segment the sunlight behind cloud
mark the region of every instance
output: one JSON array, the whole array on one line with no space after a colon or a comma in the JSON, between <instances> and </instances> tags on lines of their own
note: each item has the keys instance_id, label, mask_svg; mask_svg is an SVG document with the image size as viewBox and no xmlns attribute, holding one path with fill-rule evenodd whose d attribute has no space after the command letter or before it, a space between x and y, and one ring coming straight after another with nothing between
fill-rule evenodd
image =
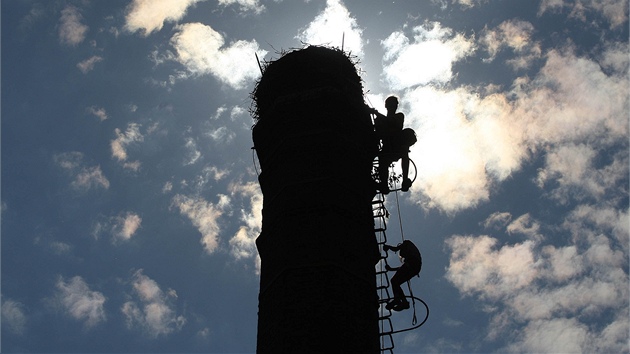
<instances>
[{"instance_id":1,"label":"sunlight behind cloud","mask_svg":"<svg viewBox=\"0 0 630 354\"><path fill-rule=\"evenodd\" d=\"M429 87L419 87L406 93L401 103L410 109L406 113L406 124L414 129L418 136L418 142L412 147L410 156L418 167L418 179L412 190L412 199L426 206L434 206L449 212L467 208L488 199L492 184L507 178L514 170L518 169L526 153L518 130L514 130L513 122L509 114L511 107L499 97L493 95L482 98L464 88L450 91L444 91Z\"/></svg>"},{"instance_id":2,"label":"sunlight behind cloud","mask_svg":"<svg viewBox=\"0 0 630 354\"><path fill-rule=\"evenodd\" d=\"M413 293L430 307L432 315L421 329L394 336L395 352L520 352L630 353L629 219L630 107L628 0L430 0L426 1L288 0L2 0L4 83L2 178L2 238L10 252L2 253L2 350L8 352L255 352L259 283L266 275L255 243L262 231L263 197L259 181L265 179L252 138L252 95L266 65L290 51L309 45L340 47L358 63L366 104L385 114L385 97L397 95L405 126L415 130L418 140L411 148L413 184L408 192L389 192L384 201L389 213L388 242L404 238L417 243L426 259L421 275L410 282ZM275 117L292 121L303 108L330 94L324 81L311 91L285 96L275 104ZM364 183L330 172L336 186L326 189L332 204ZM393 329L407 328L413 314L411 309L391 316ZM294 171L287 170L274 201L293 188ZM346 134L328 125L331 115L312 116L315 127ZM330 158L342 164L356 158L354 150L343 149ZM307 202L294 213L328 212ZM347 255L332 243L328 257ZM279 142L298 141L289 136L278 136ZM312 163L309 168L331 167L325 163ZM399 160L391 172L402 173ZM319 223L323 232L332 225Z\"/></svg>"},{"instance_id":3,"label":"sunlight behind cloud","mask_svg":"<svg viewBox=\"0 0 630 354\"><path fill-rule=\"evenodd\" d=\"M340 0L327 0L326 7L306 28L301 29L297 38L303 42L310 45L325 45L342 48L342 41L343 41L343 50L359 57L363 57L363 41L361 37L363 30L359 28L355 18L351 17L350 13Z\"/></svg>"},{"instance_id":4,"label":"sunlight behind cloud","mask_svg":"<svg viewBox=\"0 0 630 354\"><path fill-rule=\"evenodd\" d=\"M560 52L555 50L548 53L546 63L534 79L516 78L511 92L482 95L474 92L479 89L464 87L451 90L442 90L431 87L417 87L406 91L401 101L406 112L406 124L414 129L418 135L418 143L411 148L411 157L419 167L419 183L412 188L412 199L424 205L435 206L447 211L462 210L489 198L491 187L521 168L521 164L540 148L547 150L547 165L539 171L538 182L541 187L548 181L560 184L553 194L560 201L565 200L572 187L587 186L582 192L589 191L589 196L598 199L608 196L606 185L614 185L624 174L621 168L628 160L627 154L617 154L613 162L599 171L590 168L598 150L622 142L628 131L626 112L628 108L627 66L620 65L628 61L613 55L604 58L611 61L610 67L622 69L607 76L597 63L586 58L577 57L570 51ZM573 141L580 141L587 138L598 145L575 147Z\"/></svg>"}]
</instances>

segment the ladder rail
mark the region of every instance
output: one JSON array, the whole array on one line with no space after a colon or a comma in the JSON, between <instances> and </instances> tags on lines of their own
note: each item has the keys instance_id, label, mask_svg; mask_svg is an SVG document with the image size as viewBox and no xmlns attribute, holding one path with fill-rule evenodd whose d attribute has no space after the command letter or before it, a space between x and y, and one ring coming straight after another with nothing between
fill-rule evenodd
<instances>
[{"instance_id":1,"label":"ladder rail","mask_svg":"<svg viewBox=\"0 0 630 354\"><path fill-rule=\"evenodd\" d=\"M379 269L376 270L377 290L379 293L379 327L380 331L379 335L380 339L381 353L389 353L393 354L393 350L395 346L393 338L393 325L391 321L392 312L383 305L392 299L389 291L390 283L388 272L386 269L387 264L387 254L383 255L382 251L382 247L387 241L386 231L387 227L386 218L390 215L384 205L384 198L378 198L372 202L372 206L373 216L375 220L375 233L377 236L377 243L379 247L380 260L378 265Z\"/></svg>"}]
</instances>

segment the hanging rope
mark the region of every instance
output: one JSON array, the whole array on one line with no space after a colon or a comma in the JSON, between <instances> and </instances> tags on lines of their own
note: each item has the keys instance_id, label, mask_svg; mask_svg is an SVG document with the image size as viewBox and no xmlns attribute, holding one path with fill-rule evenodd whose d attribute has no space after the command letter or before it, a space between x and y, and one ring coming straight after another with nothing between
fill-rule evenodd
<instances>
[{"instance_id":1,"label":"hanging rope","mask_svg":"<svg viewBox=\"0 0 630 354\"><path fill-rule=\"evenodd\" d=\"M396 184L397 183L394 183L396 199L397 208L399 223L400 227L401 235L402 240L405 241L404 233L403 228L402 220L399 203L398 190Z\"/></svg>"},{"instance_id":2,"label":"hanging rope","mask_svg":"<svg viewBox=\"0 0 630 354\"><path fill-rule=\"evenodd\" d=\"M413 311L412 326L415 326L417 323L416 309L415 298L413 294L412 289L410 283L410 281L407 281L408 291L409 289L410 296L412 299Z\"/></svg>"},{"instance_id":3,"label":"hanging rope","mask_svg":"<svg viewBox=\"0 0 630 354\"><path fill-rule=\"evenodd\" d=\"M397 210L399 222L402 241L404 242L405 240L402 220L399 202L398 190L396 184L396 182L394 182L395 191L396 199ZM413 294L410 281L407 281L407 284L410 296L412 298L413 314L412 322L412 326L416 326L417 320L415 298Z\"/></svg>"}]
</instances>

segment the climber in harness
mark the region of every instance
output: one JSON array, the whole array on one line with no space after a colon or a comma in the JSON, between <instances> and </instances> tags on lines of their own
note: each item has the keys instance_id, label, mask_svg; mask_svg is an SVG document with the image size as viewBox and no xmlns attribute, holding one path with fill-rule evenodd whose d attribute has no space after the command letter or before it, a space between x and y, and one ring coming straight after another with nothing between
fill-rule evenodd
<instances>
[{"instance_id":1,"label":"climber in harness","mask_svg":"<svg viewBox=\"0 0 630 354\"><path fill-rule=\"evenodd\" d=\"M387 310L401 311L409 308L409 302L405 299L405 295L401 287L401 285L420 273L422 265L422 258L419 250L410 240L405 240L396 246L383 245L383 249L386 253L389 250L399 253L399 257L403 264L399 267L391 267L387 264L385 268L389 271L397 271L391 279L391 283L392 291L394 296L393 300L386 305Z\"/></svg>"},{"instance_id":2,"label":"climber in harness","mask_svg":"<svg viewBox=\"0 0 630 354\"><path fill-rule=\"evenodd\" d=\"M387 110L387 114L383 115L375 109L370 109L370 113L375 114L374 127L377 136L382 142L381 150L379 153L379 166L378 171L380 183L378 189L385 194L389 193L388 178L390 164L401 158L402 175L403 179L401 189L403 191L408 191L412 183L408 176L409 166L409 147L413 145L417 140L415 132L410 128L403 129L404 121L404 114L396 111L398 107L398 99L394 96L390 96L385 101L385 106Z\"/></svg>"}]
</instances>

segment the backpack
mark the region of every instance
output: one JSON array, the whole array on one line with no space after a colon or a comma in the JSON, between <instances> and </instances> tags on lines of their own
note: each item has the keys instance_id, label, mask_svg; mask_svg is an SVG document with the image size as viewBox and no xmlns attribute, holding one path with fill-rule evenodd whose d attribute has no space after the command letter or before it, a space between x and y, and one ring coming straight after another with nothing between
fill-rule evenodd
<instances>
[{"instance_id":1,"label":"backpack","mask_svg":"<svg viewBox=\"0 0 630 354\"><path fill-rule=\"evenodd\" d=\"M401 140L402 144L406 146L410 146L414 145L417 141L417 137L414 130L410 128L406 128L402 130L401 135Z\"/></svg>"}]
</instances>

